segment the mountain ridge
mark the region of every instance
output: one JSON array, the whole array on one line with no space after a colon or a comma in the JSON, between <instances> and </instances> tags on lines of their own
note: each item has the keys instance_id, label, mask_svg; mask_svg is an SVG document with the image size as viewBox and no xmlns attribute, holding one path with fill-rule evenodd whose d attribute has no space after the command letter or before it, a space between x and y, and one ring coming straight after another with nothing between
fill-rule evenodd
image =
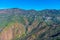
<instances>
[{"instance_id":1,"label":"mountain ridge","mask_svg":"<svg viewBox=\"0 0 60 40\"><path fill-rule=\"evenodd\" d=\"M60 10L56 10L56 9L45 9L46 10L37 11L33 9L32 10L24 10L24 9L19 9L19 8L3 9L3 10L0 10L0 40L56 40L60 38L60 36L59 36L58 32L59 33L60 30ZM54 36L55 35L57 34L57 36ZM54 37L52 37L53 35ZM10 32L10 33L9 33ZM55 38L54 38L55 37Z\"/></svg>"}]
</instances>

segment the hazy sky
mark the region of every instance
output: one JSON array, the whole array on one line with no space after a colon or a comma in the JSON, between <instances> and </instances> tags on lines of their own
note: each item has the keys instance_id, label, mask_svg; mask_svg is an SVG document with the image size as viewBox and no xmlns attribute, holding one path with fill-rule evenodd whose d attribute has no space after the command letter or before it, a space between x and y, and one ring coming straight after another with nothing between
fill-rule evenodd
<instances>
[{"instance_id":1,"label":"hazy sky","mask_svg":"<svg viewBox=\"0 0 60 40\"><path fill-rule=\"evenodd\" d=\"M60 0L0 0L0 9L5 8L15 8L28 9L34 9L38 10L47 9L60 9Z\"/></svg>"}]
</instances>

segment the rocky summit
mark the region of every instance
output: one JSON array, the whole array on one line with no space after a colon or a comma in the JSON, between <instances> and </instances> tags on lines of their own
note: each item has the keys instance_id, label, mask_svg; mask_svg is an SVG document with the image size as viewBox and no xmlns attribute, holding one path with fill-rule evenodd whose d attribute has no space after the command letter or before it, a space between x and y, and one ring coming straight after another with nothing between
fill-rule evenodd
<instances>
[{"instance_id":1,"label":"rocky summit","mask_svg":"<svg viewBox=\"0 0 60 40\"><path fill-rule=\"evenodd\" d=\"M38 10L38 11L33 9L29 10L27 10L16 8L12 8L8 9L0 9L0 40L60 40L60 10L52 9Z\"/></svg>"}]
</instances>

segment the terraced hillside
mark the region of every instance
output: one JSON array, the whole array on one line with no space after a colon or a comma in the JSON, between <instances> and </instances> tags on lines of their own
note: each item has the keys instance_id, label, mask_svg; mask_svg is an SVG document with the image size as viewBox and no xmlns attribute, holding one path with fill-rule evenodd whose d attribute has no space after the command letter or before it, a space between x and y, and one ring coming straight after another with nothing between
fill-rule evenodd
<instances>
[{"instance_id":1,"label":"terraced hillside","mask_svg":"<svg viewBox=\"0 0 60 40\"><path fill-rule=\"evenodd\" d=\"M16 8L13 8L9 9L1 9L0 12L0 40L60 40L60 10L50 9L51 10L47 9L38 11L31 9L33 10L27 10Z\"/></svg>"}]
</instances>

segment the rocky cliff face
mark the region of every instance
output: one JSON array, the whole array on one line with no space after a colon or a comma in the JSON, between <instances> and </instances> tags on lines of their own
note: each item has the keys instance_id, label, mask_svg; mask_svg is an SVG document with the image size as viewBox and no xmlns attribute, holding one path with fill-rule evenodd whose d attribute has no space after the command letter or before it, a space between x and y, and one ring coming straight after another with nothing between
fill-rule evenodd
<instances>
[{"instance_id":1,"label":"rocky cliff face","mask_svg":"<svg viewBox=\"0 0 60 40\"><path fill-rule=\"evenodd\" d=\"M27 10L15 8L10 8L12 9L1 9L0 12L0 40L60 40L59 37L60 39L60 10L54 10L56 9L50 10L48 9L39 11L33 10Z\"/></svg>"}]
</instances>

